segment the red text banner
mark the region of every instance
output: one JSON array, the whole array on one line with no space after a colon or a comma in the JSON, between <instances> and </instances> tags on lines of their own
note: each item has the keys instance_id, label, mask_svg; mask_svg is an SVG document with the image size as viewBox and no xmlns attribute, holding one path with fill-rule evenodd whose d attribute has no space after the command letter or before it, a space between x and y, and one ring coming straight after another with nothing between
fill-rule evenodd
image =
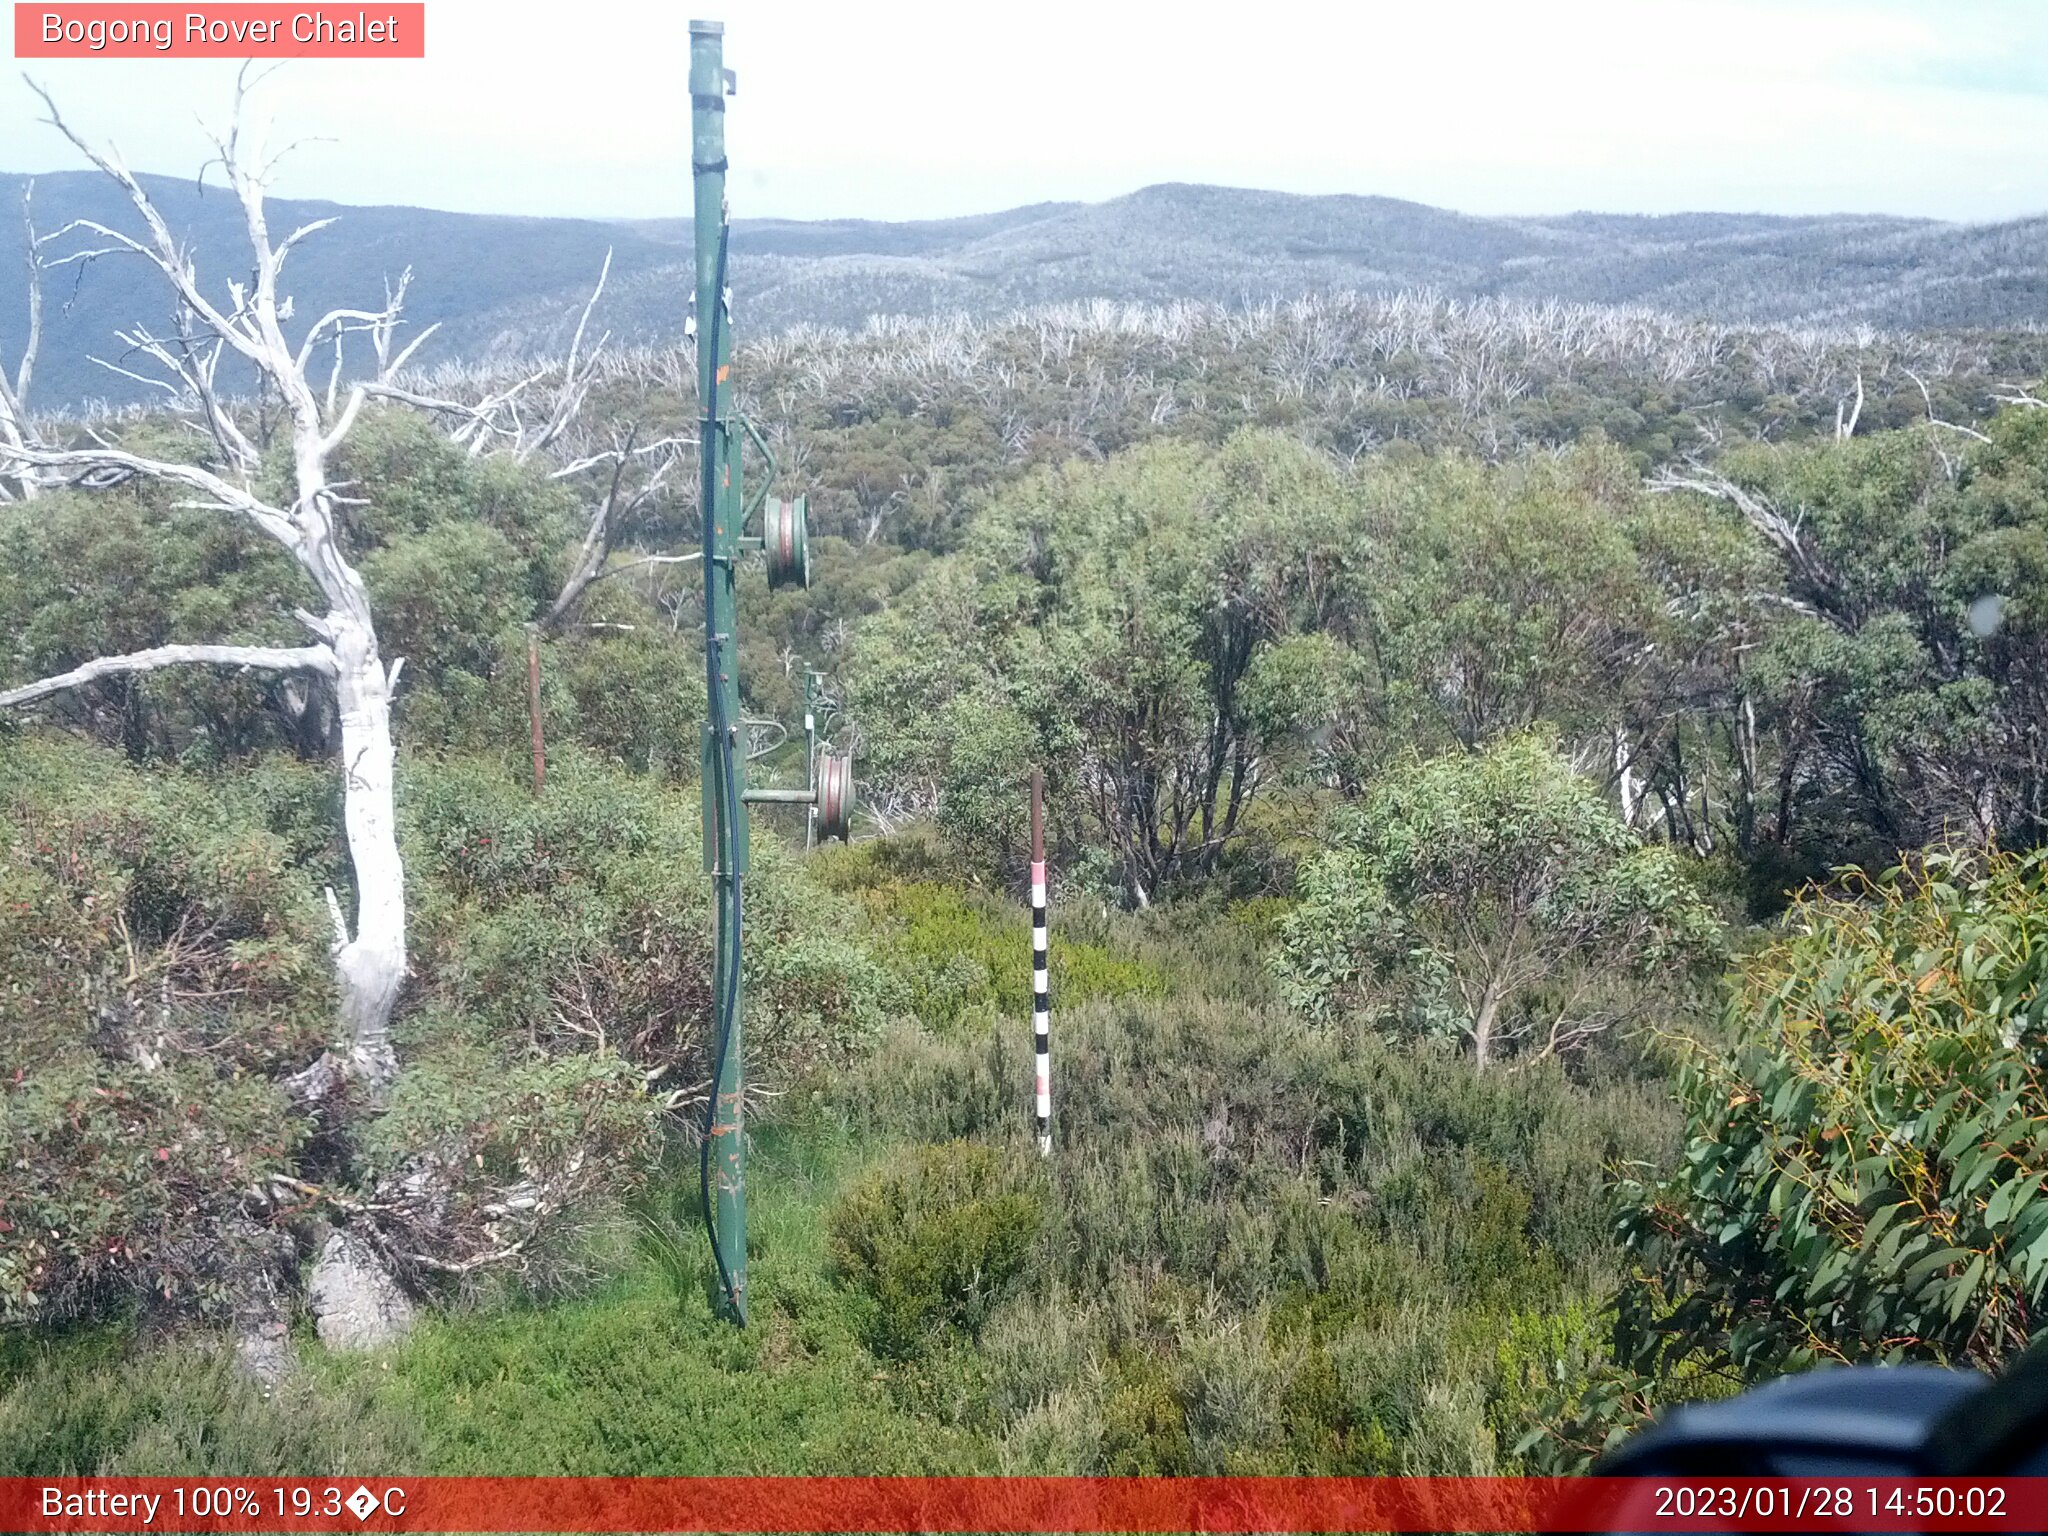
<instances>
[{"instance_id":1,"label":"red text banner","mask_svg":"<svg viewBox=\"0 0 2048 1536\"><path fill-rule=\"evenodd\" d=\"M14 51L17 58L290 57L421 58L425 57L425 6L423 2L320 5L263 3L139 4L93 3L14 4Z\"/></svg>"},{"instance_id":2,"label":"red text banner","mask_svg":"<svg viewBox=\"0 0 2048 1536\"><path fill-rule=\"evenodd\" d=\"M2048 1479L1974 1479L1042 1478L399 1478L367 1476L329 1479L0 1478L0 1530L11 1532L856 1532L1011 1533L1094 1532L2029 1531L2048 1530Z\"/></svg>"}]
</instances>

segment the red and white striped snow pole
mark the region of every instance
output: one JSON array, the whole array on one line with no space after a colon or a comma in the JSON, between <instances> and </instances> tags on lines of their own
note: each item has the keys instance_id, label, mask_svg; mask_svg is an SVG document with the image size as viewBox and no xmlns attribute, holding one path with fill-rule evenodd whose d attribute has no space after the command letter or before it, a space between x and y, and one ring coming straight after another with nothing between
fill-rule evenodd
<instances>
[{"instance_id":1,"label":"red and white striped snow pole","mask_svg":"<svg viewBox=\"0 0 2048 1536\"><path fill-rule=\"evenodd\" d=\"M1030 828L1031 840L1030 895L1032 914L1033 1020L1035 1063L1035 1118L1041 1156L1051 1155L1051 1106L1049 1060L1048 888L1044 841L1042 771L1034 767L1030 780Z\"/></svg>"}]
</instances>

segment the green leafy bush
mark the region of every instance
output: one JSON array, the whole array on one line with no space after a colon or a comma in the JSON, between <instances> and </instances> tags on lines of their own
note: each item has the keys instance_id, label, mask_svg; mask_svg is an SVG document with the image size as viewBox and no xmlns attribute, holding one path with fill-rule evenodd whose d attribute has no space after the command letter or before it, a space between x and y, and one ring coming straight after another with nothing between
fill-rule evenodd
<instances>
[{"instance_id":1,"label":"green leafy bush","mask_svg":"<svg viewBox=\"0 0 2048 1536\"><path fill-rule=\"evenodd\" d=\"M654 1171L664 1116L697 1116L710 1069L712 910L702 869L698 798L580 752L564 752L538 798L518 765L468 757L412 761L401 782L401 823L414 899L414 959L423 981L401 1028L407 1063L388 1111L362 1135L366 1171L385 1179L430 1162L449 1190L424 1236L428 1251L475 1249L508 1187L538 1183L548 1206L547 1252L521 1256L526 1278L554 1285L587 1278L577 1236L608 1221ZM852 906L810 881L790 851L757 837L746 890L746 1038L752 1081L771 1088L858 1053L881 1031L889 980L861 942Z\"/></svg>"},{"instance_id":2,"label":"green leafy bush","mask_svg":"<svg viewBox=\"0 0 2048 1536\"><path fill-rule=\"evenodd\" d=\"M284 759L260 759L230 780L135 768L106 750L27 739L0 742L0 1029L11 1046L0 1094L0 1318L117 1312L139 1300L158 1310L224 1312L238 1271L292 1259L281 1233L250 1215L249 1197L281 1174L357 1202L374 1190L386 1245L423 1285L439 1283L436 1267L518 1240L508 1268L531 1287L591 1277L583 1243L651 1171L665 1109L693 1112L707 1054L709 922L695 798L571 752L539 800L514 769L485 760L407 760L401 771L401 833L412 897L414 983L396 1023L404 1066L387 1107L352 1106L317 1139L282 1084L332 1042L333 986L316 877L337 875L330 776ZM891 980L866 950L854 908L808 880L790 853L763 838L748 888L750 1061L758 1083L783 1083L861 1050L880 1031ZM390 1188L431 1173L435 1199L399 1200Z\"/></svg>"},{"instance_id":3,"label":"green leafy bush","mask_svg":"<svg viewBox=\"0 0 2048 1536\"><path fill-rule=\"evenodd\" d=\"M622 580L609 580L588 590L577 615L581 626L542 644L545 725L550 742L573 741L628 768L676 780L694 779L699 767L701 726L705 718L702 636L677 626L670 616ZM520 688L524 685L524 652L512 668ZM515 708L513 718L524 722L524 708Z\"/></svg>"},{"instance_id":4,"label":"green leafy bush","mask_svg":"<svg viewBox=\"0 0 2048 1536\"><path fill-rule=\"evenodd\" d=\"M1614 814L1597 788L1573 770L1542 737L1522 735L1477 754L1456 753L1386 775L1361 807L1338 813L1330 849L1302 872L1302 901L1283 921L1278 966L1286 998L1311 1017L1325 1019L1351 1012L1376 1013L1412 1033L1464 1038L1481 1068L1511 1048L1542 1057L1568 1050L1641 1013L1653 976L1660 987L1716 950L1720 930L1668 845L1646 843Z\"/></svg>"},{"instance_id":5,"label":"green leafy bush","mask_svg":"<svg viewBox=\"0 0 2048 1536\"><path fill-rule=\"evenodd\" d=\"M990 1012L1012 1017L1029 1014L1032 1000L1029 913L1020 903L1005 904L929 877L929 867L910 854L912 879L895 872L906 855L840 858L823 866L826 879L855 896L871 917L878 953L902 985L904 1008L928 1028L945 1033L985 1020ZM1061 1009L1097 999L1163 995L1167 981L1161 965L1092 928L1078 933L1063 924L1049 954L1051 986Z\"/></svg>"},{"instance_id":6,"label":"green leafy bush","mask_svg":"<svg viewBox=\"0 0 2048 1536\"><path fill-rule=\"evenodd\" d=\"M442 1026L479 1028L499 1046L618 1053L669 1086L686 1086L706 1076L712 920L708 882L703 878L699 797L620 770L584 754L565 751L538 798L517 767L485 759L426 760L411 764L402 784L401 816L416 894L416 951L429 972ZM887 979L862 942L853 907L807 878L798 859L773 838L759 837L745 888L747 1033L750 1055L767 1075L786 1079L867 1045L883 1022Z\"/></svg>"},{"instance_id":7,"label":"green leafy bush","mask_svg":"<svg viewBox=\"0 0 2048 1536\"><path fill-rule=\"evenodd\" d=\"M517 550L503 533L480 523L447 521L370 553L362 572L372 596L381 646L431 678L456 669L482 675L490 669L500 634L524 620L532 610L532 596L506 584L507 571L517 569Z\"/></svg>"},{"instance_id":8,"label":"green leafy bush","mask_svg":"<svg viewBox=\"0 0 2048 1536\"><path fill-rule=\"evenodd\" d=\"M1106 1476L1187 1476L1196 1471L1186 1412L1167 1370L1156 1358L1138 1352L1119 1356L1103 1406L1101 1454Z\"/></svg>"},{"instance_id":9,"label":"green leafy bush","mask_svg":"<svg viewBox=\"0 0 2048 1536\"><path fill-rule=\"evenodd\" d=\"M1733 1046L1722 1054L1696 1049L1680 1081L1689 1134L1682 1160L1668 1180L1630 1184L1619 1230L1634 1276L1618 1296L1613 1352L1619 1368L1560 1418L1557 1445L1587 1453L1657 1400L1710 1393L1823 1362L1926 1360L1994 1369L2026 1345L2048 1293L2048 1140L2040 1133L2048 1105L2041 1064L2048 1046L2048 1006L2040 987L2048 961L2048 868L2041 855L1940 854L1796 904L1783 936L1742 963L1728 1013Z\"/></svg>"},{"instance_id":10,"label":"green leafy bush","mask_svg":"<svg viewBox=\"0 0 2048 1536\"><path fill-rule=\"evenodd\" d=\"M915 1149L883 1165L843 1195L830 1212L828 1230L831 1261L840 1280L864 1294L872 1307L865 1330L870 1347L887 1356L918 1354L938 1330L949 1327L976 1334L1007 1289L1025 1273L1047 1208L1039 1182L984 1143L959 1142Z\"/></svg>"},{"instance_id":11,"label":"green leafy bush","mask_svg":"<svg viewBox=\"0 0 2048 1536\"><path fill-rule=\"evenodd\" d=\"M1057 1156L1050 1165L1044 1278L997 1307L973 1351L989 1382L957 1389L992 1414L1012 1468L1099 1473L1107 1468L1354 1473L1507 1469L1533 1408L1558 1387L1541 1352L1552 1320L1585 1316L1614 1285L1612 1196L1601 1175L1613 1161L1666 1155L1677 1141L1667 1089L1616 1073L1579 1087L1556 1061L1480 1075L1452 1051L1385 1042L1372 1033L1314 1025L1287 1011L1178 994L1082 1004L1059 1013L1053 1051ZM831 1085L849 1132L933 1139L967 1136L1019 1151L1029 1147L1030 1032L1022 1018L986 1037L897 1031ZM1566 1354L1567 1380L1580 1381L1600 1351ZM1294 1379L1320 1352L1330 1374ZM1157 1371L1124 1370L1126 1358L1154 1359Z\"/></svg>"},{"instance_id":12,"label":"green leafy bush","mask_svg":"<svg viewBox=\"0 0 2048 1536\"><path fill-rule=\"evenodd\" d=\"M140 479L105 493L63 492L0 508L0 613L9 616L0 646L0 675L10 684L61 672L92 658L178 642L212 641L278 645L303 645L305 633L290 617L291 606L313 600L310 584L282 551L246 522L209 509L175 507L176 491ZM292 734L278 703L283 681L274 675L194 668L107 678L40 706L51 715L86 726L97 739L137 757L210 757L289 742ZM177 445L167 457L187 457L190 443ZM158 439L138 451L163 451L162 435Z\"/></svg>"}]
</instances>

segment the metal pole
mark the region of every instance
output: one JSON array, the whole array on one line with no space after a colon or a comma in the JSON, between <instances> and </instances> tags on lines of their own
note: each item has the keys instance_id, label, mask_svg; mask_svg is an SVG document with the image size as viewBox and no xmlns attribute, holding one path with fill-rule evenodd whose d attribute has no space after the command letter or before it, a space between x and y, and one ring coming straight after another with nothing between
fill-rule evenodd
<instances>
[{"instance_id":1,"label":"metal pole","mask_svg":"<svg viewBox=\"0 0 2048 1536\"><path fill-rule=\"evenodd\" d=\"M805 677L804 726L806 737L806 784L815 788L818 782L816 758L817 754L816 704L818 674L806 668ZM816 846L817 809L814 797L806 814L806 832L805 847L808 852Z\"/></svg>"},{"instance_id":2,"label":"metal pole","mask_svg":"<svg viewBox=\"0 0 2048 1536\"><path fill-rule=\"evenodd\" d=\"M1035 1061L1034 1104L1040 1155L1051 1156L1051 1105L1049 1063L1049 993L1048 890L1043 827L1043 771L1034 767L1030 776L1031 893L1033 964L1033 1022Z\"/></svg>"},{"instance_id":3,"label":"metal pole","mask_svg":"<svg viewBox=\"0 0 2048 1536\"><path fill-rule=\"evenodd\" d=\"M713 1018L714 1088L703 1171L723 1307L733 1322L745 1325L746 1215L744 1186L743 1053L740 965L742 879L747 867L747 818L742 803L745 753L741 746L735 587L740 532L733 460L732 339L728 306L724 110L731 83L722 63L722 23L693 20L689 26L697 341L708 711L703 747L706 865L715 882L716 930Z\"/></svg>"},{"instance_id":4,"label":"metal pole","mask_svg":"<svg viewBox=\"0 0 2048 1536\"><path fill-rule=\"evenodd\" d=\"M745 801L750 804L805 805L815 807L817 800L817 792L811 789L761 788L746 790Z\"/></svg>"}]
</instances>

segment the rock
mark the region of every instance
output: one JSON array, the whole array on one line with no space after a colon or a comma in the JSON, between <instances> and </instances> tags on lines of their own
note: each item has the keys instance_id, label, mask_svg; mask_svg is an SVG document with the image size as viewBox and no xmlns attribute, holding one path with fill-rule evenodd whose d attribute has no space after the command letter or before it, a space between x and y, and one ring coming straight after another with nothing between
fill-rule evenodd
<instances>
[{"instance_id":1,"label":"rock","mask_svg":"<svg viewBox=\"0 0 2048 1536\"><path fill-rule=\"evenodd\" d=\"M267 1391L278 1385L290 1372L295 1362L288 1326L281 1318L269 1318L238 1329L234 1345L237 1362L243 1371Z\"/></svg>"},{"instance_id":2,"label":"rock","mask_svg":"<svg viewBox=\"0 0 2048 1536\"><path fill-rule=\"evenodd\" d=\"M284 1085L288 1095L299 1108L309 1111L317 1110L340 1093L345 1084L345 1074L341 1061L331 1052L325 1052L306 1068L285 1078Z\"/></svg>"},{"instance_id":3,"label":"rock","mask_svg":"<svg viewBox=\"0 0 2048 1536\"><path fill-rule=\"evenodd\" d=\"M286 1280L295 1258L292 1240L284 1233L264 1228L244 1215L227 1224L215 1255L231 1289L231 1330L239 1366L267 1391L280 1384L296 1362L289 1331L289 1306Z\"/></svg>"},{"instance_id":4,"label":"rock","mask_svg":"<svg viewBox=\"0 0 2048 1536\"><path fill-rule=\"evenodd\" d=\"M319 1338L330 1348L341 1351L372 1350L390 1345L409 1333L416 1311L370 1247L359 1238L342 1230L328 1235L311 1275L308 1297Z\"/></svg>"}]
</instances>

